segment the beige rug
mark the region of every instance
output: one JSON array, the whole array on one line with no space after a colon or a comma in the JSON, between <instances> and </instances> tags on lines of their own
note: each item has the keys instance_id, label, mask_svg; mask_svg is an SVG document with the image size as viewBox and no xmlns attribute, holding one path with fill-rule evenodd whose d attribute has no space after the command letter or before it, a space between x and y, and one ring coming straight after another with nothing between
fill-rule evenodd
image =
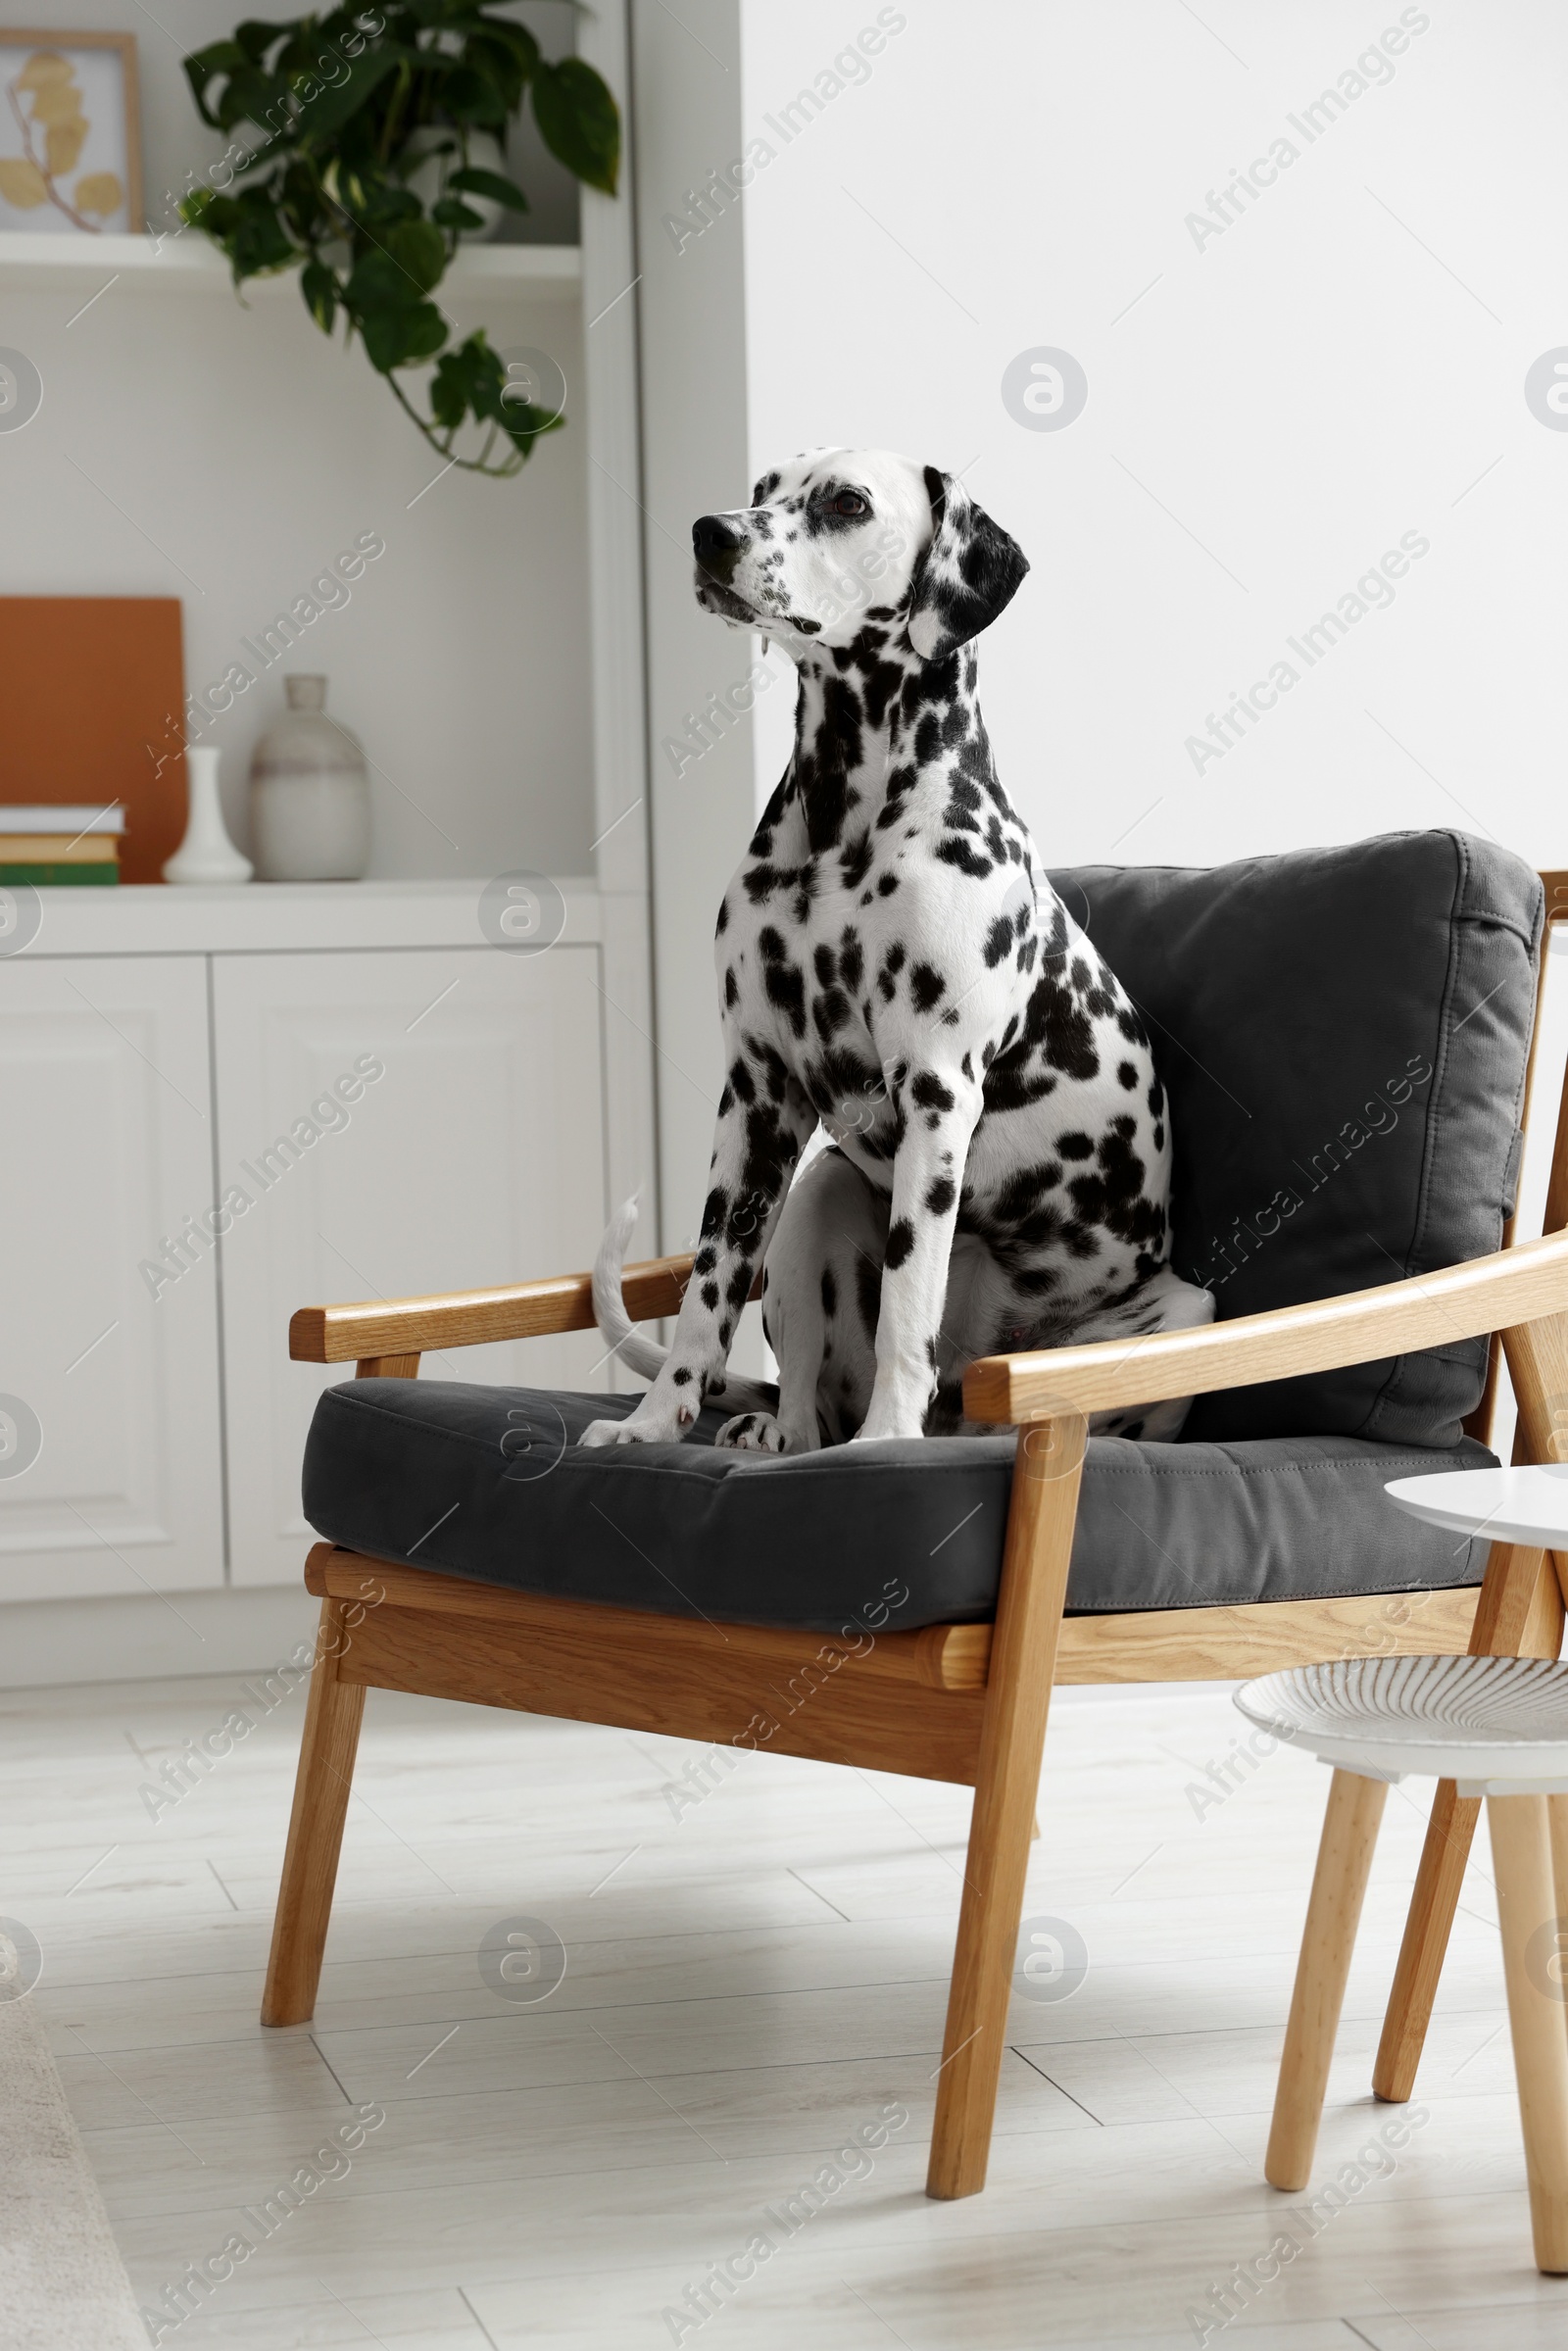
<instances>
[{"instance_id":1,"label":"beige rug","mask_svg":"<svg viewBox=\"0 0 1568 2351\"><path fill-rule=\"evenodd\" d=\"M43 2023L31 1996L0 1998L0 2343L6 2351L148 2351L148 2339L95 2182L49 2049Z\"/></svg>"}]
</instances>

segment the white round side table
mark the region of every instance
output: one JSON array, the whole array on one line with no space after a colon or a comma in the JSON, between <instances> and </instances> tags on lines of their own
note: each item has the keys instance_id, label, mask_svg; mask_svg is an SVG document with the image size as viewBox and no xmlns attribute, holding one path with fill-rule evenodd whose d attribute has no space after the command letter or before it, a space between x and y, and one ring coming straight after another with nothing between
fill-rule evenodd
<instances>
[{"instance_id":1,"label":"white round side table","mask_svg":"<svg viewBox=\"0 0 1568 2351\"><path fill-rule=\"evenodd\" d=\"M1347 1659L1271 1674L1245 1686L1235 1696L1242 1713L1276 1738L1310 1751L1335 1768L1292 2000L1265 2169L1270 2183L1294 2193L1308 2183L1345 1987L1388 1785L1411 1774L1456 1781L1461 1795L1487 1798L1537 2267L1547 2274L1568 2274L1568 1664L1535 1658L1444 1655ZM1568 1551L1568 1465L1459 1472L1396 1481L1386 1488L1392 1500L1415 1516L1457 1533Z\"/></svg>"}]
</instances>

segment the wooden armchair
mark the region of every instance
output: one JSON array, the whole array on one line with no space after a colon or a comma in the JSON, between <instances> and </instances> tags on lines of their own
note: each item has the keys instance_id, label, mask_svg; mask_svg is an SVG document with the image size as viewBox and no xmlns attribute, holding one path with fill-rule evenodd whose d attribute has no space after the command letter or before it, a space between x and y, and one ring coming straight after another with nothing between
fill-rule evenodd
<instances>
[{"instance_id":1,"label":"wooden armchair","mask_svg":"<svg viewBox=\"0 0 1568 2351\"><path fill-rule=\"evenodd\" d=\"M1375 1572L1355 1595L1067 1615L1068 1580L1086 1453L1086 1414L1115 1405L1234 1390L1498 1335L1519 1403L1516 1459L1568 1460L1568 1231L1408 1279L1132 1343L987 1358L969 1368L964 1398L970 1417L1017 1432L994 1622L945 1622L855 1638L529 1592L322 1542L310 1552L305 1579L323 1604L263 2010L265 2024L303 2023L315 2005L366 1688L387 1688L701 1739L731 1740L761 1717L772 1750L972 1786L975 1792L927 2185L934 2197L972 2195L984 2186L1035 1803L1053 1684L1235 1679L1363 1648ZM311 1363L355 1363L358 1380L413 1381L425 1351L593 1327L588 1275L455 1296L301 1309L290 1326L291 1355ZM1558 1654L1564 1622L1564 1562L1497 1543L1480 1589L1434 1590L1408 1622L1386 1627L1382 1651ZM1440 1788L1375 2082L1384 2097L1408 2096L1477 1811ZM638 1321L673 1314L692 1264L684 1255L629 1268L625 1298ZM1560 1118L1547 1226L1568 1223L1568 1122ZM811 1703L788 1709L777 1694L804 1676ZM1551 913L1568 916L1568 887L1549 890ZM1491 1387L1470 1426L1484 1427Z\"/></svg>"}]
</instances>

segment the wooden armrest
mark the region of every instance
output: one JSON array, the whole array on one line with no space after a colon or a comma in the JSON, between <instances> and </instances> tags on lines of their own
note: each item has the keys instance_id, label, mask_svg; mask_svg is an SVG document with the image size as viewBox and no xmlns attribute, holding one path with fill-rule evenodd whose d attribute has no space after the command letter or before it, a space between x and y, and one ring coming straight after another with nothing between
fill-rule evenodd
<instances>
[{"instance_id":1,"label":"wooden armrest","mask_svg":"<svg viewBox=\"0 0 1568 2351\"><path fill-rule=\"evenodd\" d=\"M299 1308L290 1320L289 1352L294 1360L328 1363L406 1354L594 1328L590 1274L580 1273L503 1288L421 1298ZM626 1266L622 1286L628 1315L636 1323L677 1313L694 1259L689 1253Z\"/></svg>"},{"instance_id":2,"label":"wooden armrest","mask_svg":"<svg viewBox=\"0 0 1568 2351\"><path fill-rule=\"evenodd\" d=\"M1557 1233L1490 1255L1392 1284L1200 1328L1072 1347L981 1358L970 1365L963 1382L964 1411L971 1420L1010 1425L1060 1414L1150 1402L1351 1365L1508 1329L1568 1309L1568 1233Z\"/></svg>"}]
</instances>

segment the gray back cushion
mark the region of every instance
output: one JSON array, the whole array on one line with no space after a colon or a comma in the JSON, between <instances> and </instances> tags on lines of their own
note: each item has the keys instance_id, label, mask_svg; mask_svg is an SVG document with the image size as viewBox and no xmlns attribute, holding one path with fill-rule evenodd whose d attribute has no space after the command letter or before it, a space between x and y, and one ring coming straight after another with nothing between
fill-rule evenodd
<instances>
[{"instance_id":1,"label":"gray back cushion","mask_svg":"<svg viewBox=\"0 0 1568 2351\"><path fill-rule=\"evenodd\" d=\"M1544 893L1536 871L1508 853L1465 834L1432 830L1200 869L1086 867L1053 871L1051 879L1142 1011L1170 1099L1174 1138L1174 1257L1179 1272L1214 1290L1221 1320L1390 1282L1495 1250L1512 1206ZM1200 1397L1184 1432L1194 1442L1338 1434L1434 1447L1453 1446L1485 1381L1486 1342L1463 1341L1416 1354Z\"/></svg>"}]
</instances>

